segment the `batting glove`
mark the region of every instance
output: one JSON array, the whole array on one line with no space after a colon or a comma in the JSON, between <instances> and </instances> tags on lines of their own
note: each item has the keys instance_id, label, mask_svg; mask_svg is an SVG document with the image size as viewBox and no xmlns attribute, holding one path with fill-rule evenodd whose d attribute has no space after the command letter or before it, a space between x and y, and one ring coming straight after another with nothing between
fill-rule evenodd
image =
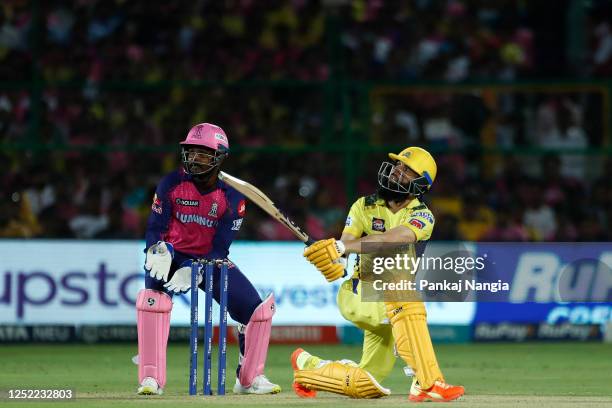
<instances>
[{"instance_id":1,"label":"batting glove","mask_svg":"<svg viewBox=\"0 0 612 408\"><path fill-rule=\"evenodd\" d=\"M317 267L319 270L330 265L341 257L345 251L345 247L342 241L338 241L331 237L330 239L322 240L316 242L305 249L304 254L308 261Z\"/></svg>"},{"instance_id":2,"label":"batting glove","mask_svg":"<svg viewBox=\"0 0 612 408\"><path fill-rule=\"evenodd\" d=\"M320 269L316 268L321 272L328 282L332 282L343 277L347 275L346 271L347 259L343 257L341 257L332 263L332 264Z\"/></svg>"}]
</instances>

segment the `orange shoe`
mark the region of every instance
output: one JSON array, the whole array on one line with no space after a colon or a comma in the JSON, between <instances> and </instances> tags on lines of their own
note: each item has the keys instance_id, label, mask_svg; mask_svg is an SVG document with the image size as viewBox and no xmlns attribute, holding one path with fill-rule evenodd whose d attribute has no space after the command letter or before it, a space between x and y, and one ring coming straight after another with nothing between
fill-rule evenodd
<instances>
[{"instance_id":1,"label":"orange shoe","mask_svg":"<svg viewBox=\"0 0 612 408\"><path fill-rule=\"evenodd\" d=\"M315 398L317 394L317 390L311 390L307 388L296 382L292 382L292 390L293 388L295 394L301 398Z\"/></svg>"},{"instance_id":2,"label":"orange shoe","mask_svg":"<svg viewBox=\"0 0 612 408\"><path fill-rule=\"evenodd\" d=\"M292 388L296 395L302 398L315 398L317 393L316 390L311 390L305 387L298 383L292 382ZM298 356L305 351L301 348L297 348L291 355L291 364L294 371L299 369L297 362Z\"/></svg>"},{"instance_id":3,"label":"orange shoe","mask_svg":"<svg viewBox=\"0 0 612 408\"><path fill-rule=\"evenodd\" d=\"M297 359L300 354L305 351L301 348L296 348L291 355L291 364L294 371L299 370L298 364L297 363Z\"/></svg>"},{"instance_id":4,"label":"orange shoe","mask_svg":"<svg viewBox=\"0 0 612 408\"><path fill-rule=\"evenodd\" d=\"M428 389L422 389L415 378L410 389L409 400L413 402L421 402L425 401L440 402L446 402L456 400L463 396L465 391L463 386L454 386L441 381L435 381L434 385Z\"/></svg>"}]
</instances>

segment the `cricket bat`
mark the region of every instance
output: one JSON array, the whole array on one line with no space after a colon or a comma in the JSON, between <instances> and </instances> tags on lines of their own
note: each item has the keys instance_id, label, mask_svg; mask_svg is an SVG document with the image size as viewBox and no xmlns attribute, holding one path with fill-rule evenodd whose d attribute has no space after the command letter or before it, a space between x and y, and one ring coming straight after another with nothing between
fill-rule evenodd
<instances>
[{"instance_id":1,"label":"cricket bat","mask_svg":"<svg viewBox=\"0 0 612 408\"><path fill-rule=\"evenodd\" d=\"M273 202L269 197L256 187L249 183L228 174L220 170L219 175L220 179L246 196L250 200L271 216L283 224L287 228L300 240L306 245L308 246L315 242L299 227L282 212Z\"/></svg>"}]
</instances>

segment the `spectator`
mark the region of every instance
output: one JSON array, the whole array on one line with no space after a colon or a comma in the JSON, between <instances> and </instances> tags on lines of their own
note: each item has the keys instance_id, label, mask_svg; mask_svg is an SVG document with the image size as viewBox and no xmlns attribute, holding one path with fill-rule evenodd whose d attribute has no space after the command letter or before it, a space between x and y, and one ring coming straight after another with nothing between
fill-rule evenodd
<instances>
[{"instance_id":1,"label":"spectator","mask_svg":"<svg viewBox=\"0 0 612 408\"><path fill-rule=\"evenodd\" d=\"M457 226L459 237L464 240L473 241L479 241L490 228L494 226L495 222L495 216L492 210L486 205L484 192L475 183L469 187L464 195L462 216Z\"/></svg>"},{"instance_id":2,"label":"spectator","mask_svg":"<svg viewBox=\"0 0 612 408\"><path fill-rule=\"evenodd\" d=\"M16 148L1 152L7 170L0 178L3 211L0 222L3 237L141 238L157 175L176 165L176 151L161 152L181 138L190 124L208 120L224 124L229 131L235 160L230 172L253 182L271 195L317 237L339 232L349 199L344 185L366 195L376 190L374 175L380 162L363 159L372 152L352 153L351 164L364 174L352 175L336 152L351 135L370 148L377 144L427 145L438 159L439 173L430 198L440 239L501 240L610 238L612 215L611 164L598 175L596 162L564 150L559 156L492 157L480 151L496 142L506 148L529 146L574 150L603 145L604 125L597 125L603 98L598 92L530 92L470 87L464 92L445 92L443 88L373 88L366 108L359 81L431 80L451 83L483 79L508 81L540 77L547 45L539 33L535 2L485 2L474 0L387 2L365 0L352 2L289 1L183 2L172 0L152 6L146 2L89 0L78 2L40 2L39 27L33 27L31 1L7 1L0 11L0 76L10 82L26 81L23 89L0 89L0 142ZM605 77L610 70L610 19L603 2L593 2L589 31L593 37L586 71ZM246 223L241 238L293 239L282 226L256 210L248 212L255 222ZM44 144L70 145L69 150L35 155L23 154L23 146L37 148ZM279 155L278 148L304 148L306 153ZM328 153L309 153L315 146L332 147ZM36 82L40 79L47 81L40 92ZM195 81L193 88L180 81Z\"/></svg>"},{"instance_id":3,"label":"spectator","mask_svg":"<svg viewBox=\"0 0 612 408\"><path fill-rule=\"evenodd\" d=\"M40 227L36 218L30 207L27 197L23 194L18 192L13 192L9 199L0 201L0 237L32 238L36 236L40 233Z\"/></svg>"},{"instance_id":4,"label":"spectator","mask_svg":"<svg viewBox=\"0 0 612 408\"><path fill-rule=\"evenodd\" d=\"M496 224L484 234L482 238L484 241L499 242L505 242L503 241L514 242L529 241L529 234L526 228L522 223L523 216L521 210L517 208L503 208L498 210Z\"/></svg>"},{"instance_id":5,"label":"spectator","mask_svg":"<svg viewBox=\"0 0 612 408\"><path fill-rule=\"evenodd\" d=\"M529 192L526 200L523 204L525 211L523 215L523 223L527 229L531 230L533 239L537 241L547 241L554 238L557 228L555 211L544 202L544 198L541 193L542 190L540 184L534 182L529 187Z\"/></svg>"},{"instance_id":6,"label":"spectator","mask_svg":"<svg viewBox=\"0 0 612 408\"><path fill-rule=\"evenodd\" d=\"M69 220L69 226L76 238L87 239L93 238L107 228L109 224L109 219L107 215L102 213L101 208L100 196L99 192L93 192L88 194L83 205L78 214Z\"/></svg>"}]
</instances>

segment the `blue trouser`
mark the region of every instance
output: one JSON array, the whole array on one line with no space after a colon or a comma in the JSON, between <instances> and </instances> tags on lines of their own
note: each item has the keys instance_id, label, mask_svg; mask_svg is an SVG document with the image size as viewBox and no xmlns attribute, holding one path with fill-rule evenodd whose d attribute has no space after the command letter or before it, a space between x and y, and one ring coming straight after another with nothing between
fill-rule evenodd
<instances>
[{"instance_id":1,"label":"blue trouser","mask_svg":"<svg viewBox=\"0 0 612 408\"><path fill-rule=\"evenodd\" d=\"M247 325L256 308L260 305L262 301L257 291L249 279L241 273L236 265L231 262L227 272L227 309L230 316L233 320L241 324ZM174 292L168 292L164 286L165 282L152 278L146 270L145 273L145 288L167 293L171 298ZM175 271L186 261L193 260L192 256L186 255L175 251L168 278L170 280ZM221 272L218 265L215 265L213 272L213 297L218 304L220 289L219 281ZM244 333L238 332L238 343L240 347L240 355L244 356ZM198 287L204 291L204 278ZM240 364L236 369L236 377L240 372Z\"/></svg>"},{"instance_id":2,"label":"blue trouser","mask_svg":"<svg viewBox=\"0 0 612 408\"><path fill-rule=\"evenodd\" d=\"M228 313L233 320L243 325L247 325L253 313L262 301L256 289L248 279L239 269L235 264L230 263L228 270L228 296L227 301ZM168 291L163 286L165 282L152 278L145 270L145 288L156 290L166 293L172 297L174 293ZM170 280L176 270L185 262L195 258L175 251L175 254L172 262L168 279ZM213 297L218 304L220 297L220 267L216 264L213 270ZM245 342L243 333L238 334L241 355L244 355L244 350ZM198 287L204 291L204 279ZM238 373L240 365L237 370Z\"/></svg>"},{"instance_id":3,"label":"blue trouser","mask_svg":"<svg viewBox=\"0 0 612 408\"><path fill-rule=\"evenodd\" d=\"M228 269L228 300L227 304L230 317L235 321L245 325L249 322L251 316L256 308L262 301L257 291L248 279L239 269L235 264L231 263ZM173 292L168 292L163 286L165 282L152 278L145 270L145 288L164 292L168 294L172 297ZM186 261L194 258L176 251L172 262L168 279L170 280L176 270ZM219 283L220 275L220 267L216 264L213 271L213 297L218 303L220 298L220 287ZM204 279L199 286L204 291Z\"/></svg>"}]
</instances>

